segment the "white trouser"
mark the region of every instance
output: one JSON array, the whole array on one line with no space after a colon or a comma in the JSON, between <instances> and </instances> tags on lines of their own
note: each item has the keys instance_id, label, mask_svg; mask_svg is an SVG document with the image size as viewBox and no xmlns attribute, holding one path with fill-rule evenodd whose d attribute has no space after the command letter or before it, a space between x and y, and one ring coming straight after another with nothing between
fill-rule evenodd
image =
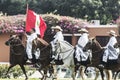
<instances>
[{"instance_id":1,"label":"white trouser","mask_svg":"<svg viewBox=\"0 0 120 80\"><path fill-rule=\"evenodd\" d=\"M103 56L102 61L107 62L107 59L112 60L117 59L119 54L118 54L117 50L114 50L106 49Z\"/></svg>"},{"instance_id":2,"label":"white trouser","mask_svg":"<svg viewBox=\"0 0 120 80\"><path fill-rule=\"evenodd\" d=\"M55 50L55 46L57 46L53 43L55 42L51 42L52 49L53 53Z\"/></svg>"},{"instance_id":3,"label":"white trouser","mask_svg":"<svg viewBox=\"0 0 120 80\"><path fill-rule=\"evenodd\" d=\"M37 49L34 54L35 54L35 58L38 59L39 59L40 55L40 51L41 50Z\"/></svg>"},{"instance_id":4,"label":"white trouser","mask_svg":"<svg viewBox=\"0 0 120 80\"><path fill-rule=\"evenodd\" d=\"M76 57L78 61L86 61L89 55L89 53L87 52L83 52L82 48L76 47L76 54L75 59ZM81 57L83 59L80 59L80 55Z\"/></svg>"},{"instance_id":5,"label":"white trouser","mask_svg":"<svg viewBox=\"0 0 120 80\"><path fill-rule=\"evenodd\" d=\"M31 52L32 48L32 43L28 42L27 43L26 48L26 52L28 56L28 59L32 59L33 58L32 55L32 50Z\"/></svg>"}]
</instances>

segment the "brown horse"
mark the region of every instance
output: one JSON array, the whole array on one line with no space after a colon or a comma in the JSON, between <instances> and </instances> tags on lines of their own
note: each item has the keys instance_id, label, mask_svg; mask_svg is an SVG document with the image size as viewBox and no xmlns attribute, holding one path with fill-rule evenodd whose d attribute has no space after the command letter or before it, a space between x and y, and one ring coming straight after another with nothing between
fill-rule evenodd
<instances>
[{"instance_id":1,"label":"brown horse","mask_svg":"<svg viewBox=\"0 0 120 80\"><path fill-rule=\"evenodd\" d=\"M39 71L41 73L41 70L44 70L43 78L41 78L46 80L46 75L49 67L49 65L52 66L52 64L50 64L50 63L52 59L51 59L51 55L53 54L51 53L52 48L50 44L48 44L45 40L37 38L35 40L33 40L33 44L32 44L33 46L32 47L33 48L32 51L36 51L37 49L40 49L40 57L39 57L39 62L36 62L39 63L40 67L39 67ZM61 54L63 58L63 62L64 64L62 64L62 65L61 64L55 64L55 65L61 65L60 67L67 67L67 68L70 68L71 71L73 71L72 73L72 75L71 75L73 79L74 80L76 79L74 78L75 76L74 76L74 59L73 60L74 48L68 44L67 42L65 42L66 43L66 46L68 46L69 45L69 47L67 47L67 51L66 50L65 51L63 49L61 49L62 47L61 47L63 45L65 46L64 44L61 43L58 43L58 45L57 45L57 49L56 49L57 54ZM61 46L59 44L61 44ZM54 69L55 69L55 66ZM65 47L64 48L65 49Z\"/></svg>"},{"instance_id":2,"label":"brown horse","mask_svg":"<svg viewBox=\"0 0 120 80\"><path fill-rule=\"evenodd\" d=\"M104 52L104 50L96 39L95 38L93 39L87 43L87 44L84 49L84 50L88 50L89 48L92 52L92 57L91 64L87 65L90 66L97 67L100 71L101 72L102 80L104 80L103 76L104 78L103 72L103 68L101 68L98 66L101 62L102 57ZM120 63L113 63L113 61L109 61L108 59L107 67L106 65L104 69L109 70L107 71L112 70L114 72L119 72L120 70ZM111 76L110 72L108 72L108 79L110 79L110 78L112 75ZM116 80L116 75L114 79Z\"/></svg>"},{"instance_id":3,"label":"brown horse","mask_svg":"<svg viewBox=\"0 0 120 80\"><path fill-rule=\"evenodd\" d=\"M47 71L48 71L50 67L52 67L51 63L50 65L51 59L50 55L51 57L51 52L52 48L51 50L51 45L50 45L44 40L40 38L37 38L33 40L32 43L32 52L36 51L38 48L40 51L40 55L38 60L37 63L39 66L39 70L38 68L39 72L43 75L42 76L41 80L46 80L47 75ZM44 74L40 71L43 70L44 72ZM34 54L34 53L33 52L33 54Z\"/></svg>"},{"instance_id":4,"label":"brown horse","mask_svg":"<svg viewBox=\"0 0 120 80\"><path fill-rule=\"evenodd\" d=\"M11 68L17 65L20 65L21 68L26 77L26 80L29 78L27 76L26 73L24 66L25 64L26 66L27 56L26 51L24 45L23 47L22 41L18 35L11 35L9 40L8 40L4 43L8 46L10 46L10 67L9 67L7 72L6 75L7 75ZM51 50L50 44L49 46L48 43L46 41L48 41L49 43L52 39L52 35L49 34L48 36L48 34L44 36L45 42L43 39L39 39L40 43L36 44L39 45L39 44L42 46L36 46L42 49L40 49L41 51L40 60L39 58L40 62L37 63L39 64L40 63L41 64L39 70L44 70L44 74L48 71L45 71L49 69L46 69L46 65L47 67L50 63L50 59L49 61L51 52L50 50ZM32 50L33 48L34 50L35 46L34 44ZM50 67L52 66L49 66L50 70L51 68Z\"/></svg>"},{"instance_id":5,"label":"brown horse","mask_svg":"<svg viewBox=\"0 0 120 80\"><path fill-rule=\"evenodd\" d=\"M25 55L26 57L25 53L26 55L25 48L23 45L21 40L18 35L11 35L9 40L4 43L8 46L10 46L10 65L6 74L7 75L10 69L15 66L17 65L21 65L20 66L22 70L25 75L26 79L27 80L28 78L26 74L25 67L24 69L24 64L25 64L27 59L26 59Z\"/></svg>"}]
</instances>

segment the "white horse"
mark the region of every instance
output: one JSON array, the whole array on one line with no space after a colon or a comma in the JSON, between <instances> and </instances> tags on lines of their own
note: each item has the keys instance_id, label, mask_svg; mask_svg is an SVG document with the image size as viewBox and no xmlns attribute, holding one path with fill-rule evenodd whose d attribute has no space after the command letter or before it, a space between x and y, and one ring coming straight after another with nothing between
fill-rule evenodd
<instances>
[{"instance_id":1,"label":"white horse","mask_svg":"<svg viewBox=\"0 0 120 80\"><path fill-rule=\"evenodd\" d=\"M63 64L62 65L58 65L60 69L61 68L69 68L70 69L72 74L71 73L71 78L72 76L73 80L75 80L75 76L74 67L75 67L74 60L74 48L71 44L66 41L61 41L56 44L56 48L55 52L56 54L55 58L58 59L56 58L61 57L63 61ZM57 73L57 71L54 72ZM56 70L55 68L54 70Z\"/></svg>"}]
</instances>

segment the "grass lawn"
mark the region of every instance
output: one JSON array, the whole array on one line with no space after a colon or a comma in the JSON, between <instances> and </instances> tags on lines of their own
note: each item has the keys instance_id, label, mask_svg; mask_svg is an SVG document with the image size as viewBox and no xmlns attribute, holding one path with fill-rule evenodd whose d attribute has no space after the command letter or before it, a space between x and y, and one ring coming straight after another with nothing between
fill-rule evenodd
<instances>
[{"instance_id":1,"label":"grass lawn","mask_svg":"<svg viewBox=\"0 0 120 80\"><path fill-rule=\"evenodd\" d=\"M0 79L1 80L26 80L24 78L20 79L22 78L18 79ZM59 80L73 80L69 78L62 78L60 79L56 79ZM31 79L27 79L30 80L41 80L37 78L33 78ZM75 79L78 80L83 80L81 78L79 79ZM94 80L92 79L84 79L87 80ZM98 80L100 80L99 78ZM48 78L48 80L49 80L49 79ZM51 79L50 78L50 80L51 80Z\"/></svg>"},{"instance_id":2,"label":"grass lawn","mask_svg":"<svg viewBox=\"0 0 120 80\"><path fill-rule=\"evenodd\" d=\"M23 78L19 78L21 79L0 79L1 80L26 80ZM56 79L59 80L73 80L69 78L63 78L61 79ZM31 79L27 79L30 80L41 80L37 78L29 78ZM81 78L77 78L79 79L75 79L78 80L83 80ZM84 79L87 80L95 80L93 79ZM102 79L97 79L100 80ZM119 80L120 80L120 79L116 79ZM48 78L47 80L49 80ZM50 78L50 80L51 80L51 79Z\"/></svg>"},{"instance_id":3,"label":"grass lawn","mask_svg":"<svg viewBox=\"0 0 120 80\"><path fill-rule=\"evenodd\" d=\"M18 79L0 79L1 80L26 80L24 78L20 78ZM59 79L56 80L71 80L73 79L66 78L63 78ZM41 80L37 78L33 78L31 79L27 79L30 80ZM94 80L92 79L85 79L88 80ZM75 79L78 80L83 80L81 79ZM48 80L49 80L49 79L48 78ZM50 80L51 80L51 79L50 78Z\"/></svg>"},{"instance_id":4,"label":"grass lawn","mask_svg":"<svg viewBox=\"0 0 120 80\"><path fill-rule=\"evenodd\" d=\"M20 78L18 79L0 79L1 80L26 80L24 78ZM41 80L39 79L31 78L33 79L27 79L30 80Z\"/></svg>"}]
</instances>

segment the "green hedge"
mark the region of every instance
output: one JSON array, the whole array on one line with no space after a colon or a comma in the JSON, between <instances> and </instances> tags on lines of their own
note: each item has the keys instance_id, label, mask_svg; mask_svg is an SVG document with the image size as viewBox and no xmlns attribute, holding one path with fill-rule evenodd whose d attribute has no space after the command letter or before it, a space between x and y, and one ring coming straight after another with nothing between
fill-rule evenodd
<instances>
[{"instance_id":1,"label":"green hedge","mask_svg":"<svg viewBox=\"0 0 120 80\"><path fill-rule=\"evenodd\" d=\"M21 68L20 69L20 65L19 67L18 65L10 69L9 73L7 74L9 75L5 75L8 69L9 65L7 64L0 64L0 78L5 78L9 77L10 78L17 78L23 75L24 75ZM25 66L26 72L28 76L31 76L35 71L35 69L30 67L31 66Z\"/></svg>"}]
</instances>

